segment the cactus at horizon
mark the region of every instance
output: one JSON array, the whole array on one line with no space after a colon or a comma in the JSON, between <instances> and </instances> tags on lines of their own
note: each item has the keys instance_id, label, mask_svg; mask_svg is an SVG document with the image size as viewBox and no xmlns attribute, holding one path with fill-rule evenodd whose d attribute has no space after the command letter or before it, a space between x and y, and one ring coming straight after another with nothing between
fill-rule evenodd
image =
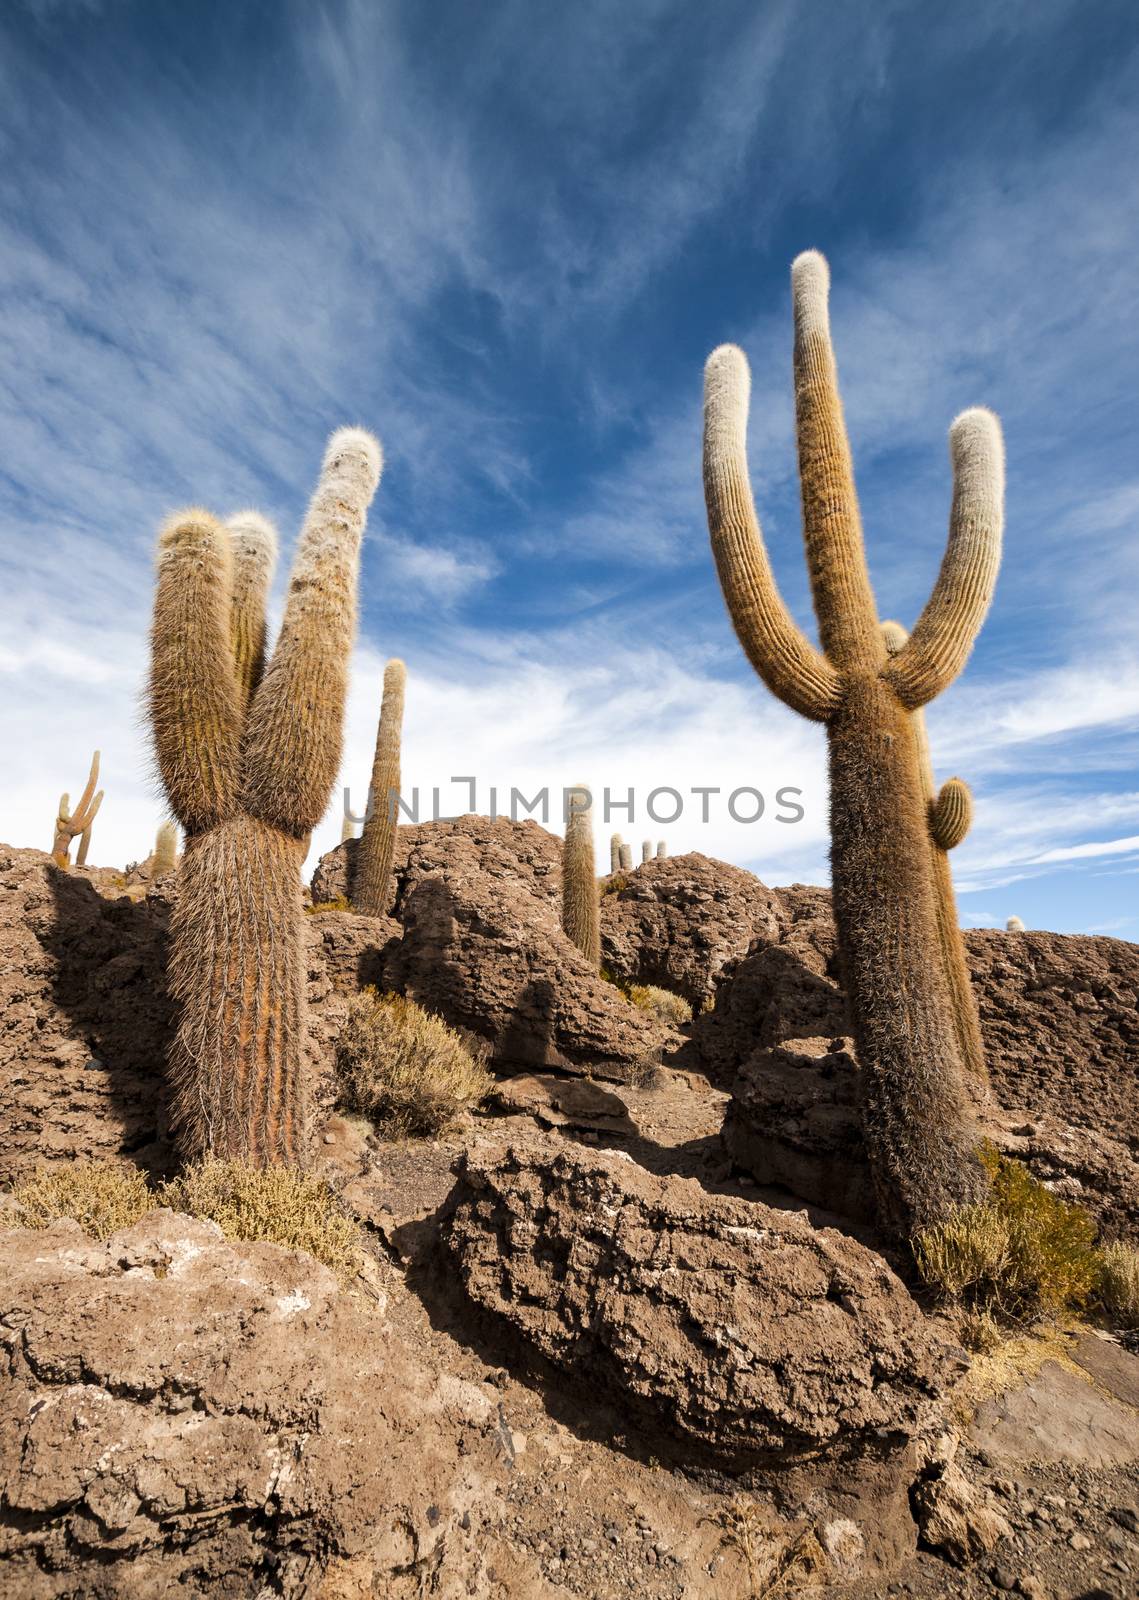
<instances>
[{"instance_id":1,"label":"cactus at horizon","mask_svg":"<svg viewBox=\"0 0 1139 1600\"><path fill-rule=\"evenodd\" d=\"M96 790L100 766L100 752L95 750L86 786L74 811L70 807L69 793L61 794L53 832L52 857L58 867L66 868L70 865L69 854L71 842L78 836L80 843L76 858L76 865L85 865L91 837L92 826L104 797L104 790Z\"/></svg>"},{"instance_id":2,"label":"cactus at horizon","mask_svg":"<svg viewBox=\"0 0 1139 1600\"><path fill-rule=\"evenodd\" d=\"M911 733L915 741L923 795L926 804L932 859L939 945L953 1010L957 1039L971 1099L984 1100L989 1078L979 1016L963 942L948 853L964 840L972 823L973 801L968 784L954 776L937 789L924 714L920 708L910 714ZM881 631L890 657L899 654L910 636L898 622L883 622Z\"/></svg>"},{"instance_id":3,"label":"cactus at horizon","mask_svg":"<svg viewBox=\"0 0 1139 1600\"><path fill-rule=\"evenodd\" d=\"M1014 914L1007 919L1006 926L1006 930L1010 932L1026 932L1026 925L1018 915Z\"/></svg>"},{"instance_id":4,"label":"cactus at horizon","mask_svg":"<svg viewBox=\"0 0 1139 1600\"><path fill-rule=\"evenodd\" d=\"M579 784L568 792L568 810L563 848L562 899L562 924L564 932L595 970L600 970L600 899L595 867L590 791L587 786Z\"/></svg>"},{"instance_id":5,"label":"cactus at horizon","mask_svg":"<svg viewBox=\"0 0 1139 1600\"><path fill-rule=\"evenodd\" d=\"M750 377L744 353L730 345L712 352L705 369L704 483L712 546L727 607L743 650L768 688L793 709L826 726L829 751L833 897L840 955L864 1084L864 1130L882 1225L904 1240L987 1190L939 935L930 826L917 750L908 719L958 677L990 605L999 565L1003 516L1003 447L998 420L983 408L963 412L949 429L954 488L948 542L933 592L907 642L892 657L886 649L870 582L829 326L829 271L821 254L800 255L792 266L795 404L804 537L821 649L815 647L794 621L776 587L754 507L745 453Z\"/></svg>"},{"instance_id":6,"label":"cactus at horizon","mask_svg":"<svg viewBox=\"0 0 1139 1600\"><path fill-rule=\"evenodd\" d=\"M151 863L152 875L156 878L167 874L176 870L178 849L178 830L175 822L167 820L160 824L157 830L154 850Z\"/></svg>"},{"instance_id":7,"label":"cactus at horizon","mask_svg":"<svg viewBox=\"0 0 1139 1600\"><path fill-rule=\"evenodd\" d=\"M359 546L383 460L377 441L359 428L345 428L331 435L294 558L281 629L270 661L265 660L264 602L276 557L276 531L257 513L243 513L226 524L197 507L170 517L160 531L151 645L149 712L157 762L170 807L185 833L177 902L172 913L168 987L181 1008L170 1057L173 1123L183 1159L217 1156L257 1165L305 1165L308 1133L304 1050L306 1017L301 870L310 834L328 807L340 762L349 657L355 633Z\"/></svg>"},{"instance_id":8,"label":"cactus at horizon","mask_svg":"<svg viewBox=\"0 0 1139 1600\"><path fill-rule=\"evenodd\" d=\"M661 840L657 843L655 855L659 859L663 859L667 857L666 841Z\"/></svg>"},{"instance_id":9,"label":"cactus at horizon","mask_svg":"<svg viewBox=\"0 0 1139 1600\"><path fill-rule=\"evenodd\" d=\"M632 848L631 844L623 842L620 847L619 856L619 867L621 872L626 873L631 872L633 867L632 854Z\"/></svg>"},{"instance_id":10,"label":"cactus at horizon","mask_svg":"<svg viewBox=\"0 0 1139 1600\"><path fill-rule=\"evenodd\" d=\"M653 857L654 853L652 840L648 839L642 840L642 858L641 865L649 862Z\"/></svg>"},{"instance_id":11,"label":"cactus at horizon","mask_svg":"<svg viewBox=\"0 0 1139 1600\"><path fill-rule=\"evenodd\" d=\"M382 916L390 909L394 888L392 874L398 816L396 803L401 783L401 742L407 668L401 659L393 659L386 663L366 818L354 862L351 898L354 908L368 915Z\"/></svg>"},{"instance_id":12,"label":"cactus at horizon","mask_svg":"<svg viewBox=\"0 0 1139 1600\"><path fill-rule=\"evenodd\" d=\"M621 869L621 850L623 842L620 833L612 833L610 841L610 874L617 874Z\"/></svg>"}]
</instances>

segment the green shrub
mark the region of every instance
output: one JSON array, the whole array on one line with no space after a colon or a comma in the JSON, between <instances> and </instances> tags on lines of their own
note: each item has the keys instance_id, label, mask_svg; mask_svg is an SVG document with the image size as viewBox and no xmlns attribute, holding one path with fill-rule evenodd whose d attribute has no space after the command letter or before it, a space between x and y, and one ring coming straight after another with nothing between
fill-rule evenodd
<instances>
[{"instance_id":1,"label":"green shrub","mask_svg":"<svg viewBox=\"0 0 1139 1600\"><path fill-rule=\"evenodd\" d=\"M368 1117L390 1138L436 1135L448 1128L462 1110L479 1102L492 1088L494 1079L473 1056L455 1030L408 999L369 988L354 996L336 1049L343 1105Z\"/></svg>"},{"instance_id":2,"label":"green shrub","mask_svg":"<svg viewBox=\"0 0 1139 1600\"><path fill-rule=\"evenodd\" d=\"M629 999L636 1007L648 1013L660 1022L673 1026L679 1026L692 1021L692 1007L682 997L652 985L639 986L633 985L626 991Z\"/></svg>"},{"instance_id":3,"label":"green shrub","mask_svg":"<svg viewBox=\"0 0 1139 1600\"><path fill-rule=\"evenodd\" d=\"M1007 1322L1027 1322L1036 1317L1086 1305L1101 1276L1100 1254L1095 1247L1095 1222L1082 1208L1065 1203L1034 1178L1023 1165L987 1147L981 1155L991 1181L991 1196L981 1203L957 1208L944 1222L923 1230L912 1243L919 1275L934 1289L971 1310Z\"/></svg>"},{"instance_id":4,"label":"green shrub","mask_svg":"<svg viewBox=\"0 0 1139 1600\"><path fill-rule=\"evenodd\" d=\"M355 1275L362 1263L357 1227L341 1210L335 1196L323 1180L277 1165L259 1170L239 1162L208 1158L160 1188L158 1204L216 1222L227 1238L236 1241L262 1241L309 1253L345 1280Z\"/></svg>"},{"instance_id":5,"label":"green shrub","mask_svg":"<svg viewBox=\"0 0 1139 1600\"><path fill-rule=\"evenodd\" d=\"M63 1218L75 1219L86 1232L101 1240L134 1223L156 1204L143 1171L114 1161L78 1159L66 1162L40 1164L32 1175L16 1186L12 1194L19 1208L20 1223L31 1228L44 1228Z\"/></svg>"},{"instance_id":6,"label":"green shrub","mask_svg":"<svg viewBox=\"0 0 1139 1600\"><path fill-rule=\"evenodd\" d=\"M1126 1327L1139 1329L1139 1250L1122 1242L1113 1242L1100 1251L1100 1276L1097 1288L1097 1298L1111 1317Z\"/></svg>"},{"instance_id":7,"label":"green shrub","mask_svg":"<svg viewBox=\"0 0 1139 1600\"><path fill-rule=\"evenodd\" d=\"M613 894L618 894L628 886L629 878L624 874L618 873L599 878L599 891L601 896Z\"/></svg>"}]
</instances>

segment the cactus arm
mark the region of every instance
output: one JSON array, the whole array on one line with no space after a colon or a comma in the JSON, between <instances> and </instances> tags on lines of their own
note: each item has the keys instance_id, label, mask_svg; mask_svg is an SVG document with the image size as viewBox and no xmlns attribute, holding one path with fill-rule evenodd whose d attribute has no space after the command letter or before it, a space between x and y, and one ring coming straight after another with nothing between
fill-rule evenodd
<instances>
[{"instance_id":1,"label":"cactus arm","mask_svg":"<svg viewBox=\"0 0 1139 1600\"><path fill-rule=\"evenodd\" d=\"M92 829L89 827L82 832L76 855L76 866L84 866L86 863L90 845Z\"/></svg>"},{"instance_id":2,"label":"cactus arm","mask_svg":"<svg viewBox=\"0 0 1139 1600\"><path fill-rule=\"evenodd\" d=\"M967 784L955 777L948 780L942 787L936 799L930 806L930 828L933 841L941 850L948 851L957 847L966 836L971 825L973 808L971 792Z\"/></svg>"},{"instance_id":3,"label":"cactus arm","mask_svg":"<svg viewBox=\"0 0 1139 1600\"><path fill-rule=\"evenodd\" d=\"M704 452L704 488L712 550L729 615L743 650L765 684L781 701L813 721L826 721L839 702L839 681L835 670L795 624L776 586L754 505L746 459L746 432L751 378L745 356L736 346L723 345L711 354L705 368Z\"/></svg>"},{"instance_id":4,"label":"cactus arm","mask_svg":"<svg viewBox=\"0 0 1139 1600\"><path fill-rule=\"evenodd\" d=\"M804 539L821 644L829 662L840 671L879 670L885 657L867 565L850 450L840 396L829 322L829 271L825 259L815 250L799 255L792 266L795 401Z\"/></svg>"},{"instance_id":5,"label":"cactus arm","mask_svg":"<svg viewBox=\"0 0 1139 1600\"><path fill-rule=\"evenodd\" d=\"M203 831L233 811L240 729L240 712L230 641L230 601L233 571L231 542L220 522L197 507L169 518L159 533L157 583L151 635L151 656L148 692L150 721L158 770L172 811L187 834Z\"/></svg>"},{"instance_id":6,"label":"cactus arm","mask_svg":"<svg viewBox=\"0 0 1139 1600\"><path fill-rule=\"evenodd\" d=\"M358 560L365 519L380 476L382 458L378 442L361 428L344 428L331 435L325 454L321 478L310 505L291 574L283 623L274 653L248 712L243 749L242 805L253 815L299 839L318 825L329 803L340 764L349 657L355 633Z\"/></svg>"},{"instance_id":7,"label":"cactus arm","mask_svg":"<svg viewBox=\"0 0 1139 1600\"><path fill-rule=\"evenodd\" d=\"M1004 454L1000 423L994 414L982 407L963 412L950 427L950 449L954 474L954 491L947 547L934 590L905 647L889 664L884 675L909 710L924 706L951 683L962 670L991 603L1001 559L1004 488Z\"/></svg>"},{"instance_id":8,"label":"cactus arm","mask_svg":"<svg viewBox=\"0 0 1139 1600\"><path fill-rule=\"evenodd\" d=\"M238 697L243 715L264 673L266 633L265 606L277 556L277 535L272 523L255 511L243 511L228 519L226 525L233 549L233 577L230 613L230 638L234 658Z\"/></svg>"},{"instance_id":9,"label":"cactus arm","mask_svg":"<svg viewBox=\"0 0 1139 1600\"><path fill-rule=\"evenodd\" d=\"M407 668L401 660L393 659L385 667L381 706L369 793L368 812L355 858L352 896L353 906L368 915L381 916L387 914L392 900L392 868L396 840L397 818L393 815L392 792L399 793L401 785L401 740Z\"/></svg>"},{"instance_id":10,"label":"cactus arm","mask_svg":"<svg viewBox=\"0 0 1139 1600\"><path fill-rule=\"evenodd\" d=\"M77 866L85 864L90 838L91 827L103 799L103 791L95 792L95 786L98 780L101 753L95 750L86 786L75 809L72 810L67 792L61 795L55 827L52 855L57 865L66 868L69 864L69 852L71 843L76 837L80 837L80 846L76 859Z\"/></svg>"}]
</instances>

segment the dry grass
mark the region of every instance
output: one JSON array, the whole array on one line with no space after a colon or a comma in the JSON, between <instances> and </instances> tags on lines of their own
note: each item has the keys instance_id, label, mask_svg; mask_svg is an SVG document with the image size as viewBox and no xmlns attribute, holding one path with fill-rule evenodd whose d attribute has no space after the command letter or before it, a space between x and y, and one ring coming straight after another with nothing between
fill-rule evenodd
<instances>
[{"instance_id":1,"label":"dry grass","mask_svg":"<svg viewBox=\"0 0 1139 1600\"><path fill-rule=\"evenodd\" d=\"M774 1600L774 1596L799 1594L803 1580L819 1579L829 1563L811 1528L788 1529L777 1524L763 1506L742 1496L735 1496L712 1517L705 1518L721 1529L720 1546L738 1551L746 1567L750 1600Z\"/></svg>"},{"instance_id":2,"label":"dry grass","mask_svg":"<svg viewBox=\"0 0 1139 1600\"><path fill-rule=\"evenodd\" d=\"M1114 1242L1100 1250L1100 1277L1097 1289L1097 1297L1109 1315L1124 1327L1139 1328L1139 1250L1122 1242Z\"/></svg>"},{"instance_id":3,"label":"dry grass","mask_svg":"<svg viewBox=\"0 0 1139 1600\"><path fill-rule=\"evenodd\" d=\"M672 1026L680 1026L692 1021L692 1009L689 1003L681 997L661 988L649 985L641 986L633 985L627 991L628 997L633 1004L659 1021Z\"/></svg>"},{"instance_id":4,"label":"dry grass","mask_svg":"<svg viewBox=\"0 0 1139 1600\"><path fill-rule=\"evenodd\" d=\"M470 1052L457 1032L437 1017L403 997L367 989L353 999L336 1049L343 1105L368 1117L390 1138L432 1136L447 1130L461 1111L478 1103L493 1088L493 1078Z\"/></svg>"},{"instance_id":5,"label":"dry grass","mask_svg":"<svg viewBox=\"0 0 1139 1600\"><path fill-rule=\"evenodd\" d=\"M622 873L618 873L605 876L599 879L599 894L603 896L621 893L628 885L628 876Z\"/></svg>"},{"instance_id":6,"label":"dry grass","mask_svg":"<svg viewBox=\"0 0 1139 1600\"><path fill-rule=\"evenodd\" d=\"M313 903L304 905L305 914L314 915L326 912L351 912L353 908L351 902L345 897L341 897L331 900Z\"/></svg>"},{"instance_id":7,"label":"dry grass","mask_svg":"<svg viewBox=\"0 0 1139 1600\"><path fill-rule=\"evenodd\" d=\"M258 1169L236 1162L208 1158L162 1186L158 1194L158 1204L216 1222L227 1238L236 1241L262 1241L309 1253L346 1281L358 1272L363 1258L356 1226L341 1210L334 1194L322 1180L281 1167Z\"/></svg>"},{"instance_id":8,"label":"dry grass","mask_svg":"<svg viewBox=\"0 0 1139 1600\"><path fill-rule=\"evenodd\" d=\"M32 1176L18 1184L13 1192L23 1226L42 1228L66 1217L77 1221L86 1232L101 1240L137 1221L156 1204L142 1171L116 1162L80 1159L66 1162L40 1164Z\"/></svg>"},{"instance_id":9,"label":"dry grass","mask_svg":"<svg viewBox=\"0 0 1139 1600\"><path fill-rule=\"evenodd\" d=\"M945 1222L922 1231L914 1241L914 1258L922 1279L939 1293L997 1321L1020 1324L1087 1304L1101 1275L1100 1255L1095 1246L1095 1223L1083 1209L1058 1199L1021 1164L988 1148L982 1155L992 1183L991 1196L983 1203L957 1208Z\"/></svg>"}]
</instances>

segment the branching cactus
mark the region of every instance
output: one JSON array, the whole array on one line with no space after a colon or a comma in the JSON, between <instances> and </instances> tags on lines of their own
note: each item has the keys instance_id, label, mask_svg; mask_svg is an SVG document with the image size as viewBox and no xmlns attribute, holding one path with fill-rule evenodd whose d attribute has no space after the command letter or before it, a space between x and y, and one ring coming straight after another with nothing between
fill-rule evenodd
<instances>
[{"instance_id":1,"label":"branching cactus","mask_svg":"<svg viewBox=\"0 0 1139 1600\"><path fill-rule=\"evenodd\" d=\"M174 871L177 865L178 833L176 824L171 821L165 821L157 828L155 846L151 864L153 877L158 878Z\"/></svg>"},{"instance_id":2,"label":"branching cactus","mask_svg":"<svg viewBox=\"0 0 1139 1600\"><path fill-rule=\"evenodd\" d=\"M600 968L600 918L599 893L595 870L590 791L585 785L578 785L567 792L568 808L563 854L562 923L565 934L596 970Z\"/></svg>"},{"instance_id":3,"label":"branching cactus","mask_svg":"<svg viewBox=\"0 0 1139 1600\"><path fill-rule=\"evenodd\" d=\"M401 740L407 667L401 660L393 659L385 667L381 707L369 794L368 811L355 861L352 900L357 909L368 915L383 916L390 908L393 896L392 870L397 826L396 804L401 784Z\"/></svg>"},{"instance_id":4,"label":"branching cactus","mask_svg":"<svg viewBox=\"0 0 1139 1600\"><path fill-rule=\"evenodd\" d=\"M53 836L52 856L57 866L68 868L71 842L78 836L80 843L76 860L77 865L85 865L90 841L92 825L103 800L104 790L95 791L99 776L100 752L95 751L87 783L76 808L72 812L68 793L61 795Z\"/></svg>"},{"instance_id":5,"label":"branching cactus","mask_svg":"<svg viewBox=\"0 0 1139 1600\"><path fill-rule=\"evenodd\" d=\"M974 1101L984 1100L988 1077L980 1022L960 927L948 853L963 841L971 827L973 804L969 786L957 777L950 778L937 790L923 710L911 712L910 727L915 743L929 826L940 951L953 1008L959 1050L966 1073L966 1087ZM906 629L896 622L883 622L881 631L890 657L897 656L909 638Z\"/></svg>"},{"instance_id":6,"label":"branching cactus","mask_svg":"<svg viewBox=\"0 0 1139 1600\"><path fill-rule=\"evenodd\" d=\"M373 437L354 427L333 433L294 559L281 631L271 661L264 663L264 601L275 558L275 534L265 519L247 513L226 525L197 508L175 515L160 530L148 703L157 762L170 806L184 833L178 900L172 918L169 983L181 1009L171 1055L172 1113L182 1153L188 1160L211 1154L254 1163L303 1165L307 1154L303 929L300 873L308 837L328 806L339 765L349 656L354 635L359 547L367 511L379 478L381 455Z\"/></svg>"},{"instance_id":7,"label":"branching cactus","mask_svg":"<svg viewBox=\"0 0 1139 1600\"><path fill-rule=\"evenodd\" d=\"M617 874L621 869L621 848L623 842L620 833L612 833L610 841L610 874Z\"/></svg>"},{"instance_id":8,"label":"branching cactus","mask_svg":"<svg viewBox=\"0 0 1139 1600\"><path fill-rule=\"evenodd\" d=\"M998 421L985 409L963 412L949 431L955 483L948 544L933 592L906 645L891 658L883 640L869 577L829 328L827 264L819 253L807 252L792 266L795 397L804 535L821 651L799 629L777 590L754 509L745 455L750 376L742 351L726 345L713 352L706 366L704 477L710 532L720 580L738 639L761 678L787 705L828 728L833 895L841 958L862 1071L865 1133L883 1225L903 1238L985 1191L950 990L939 954L938 916L927 810L917 749L907 720L959 675L989 607L999 565L1003 509L1003 449Z\"/></svg>"}]
</instances>

